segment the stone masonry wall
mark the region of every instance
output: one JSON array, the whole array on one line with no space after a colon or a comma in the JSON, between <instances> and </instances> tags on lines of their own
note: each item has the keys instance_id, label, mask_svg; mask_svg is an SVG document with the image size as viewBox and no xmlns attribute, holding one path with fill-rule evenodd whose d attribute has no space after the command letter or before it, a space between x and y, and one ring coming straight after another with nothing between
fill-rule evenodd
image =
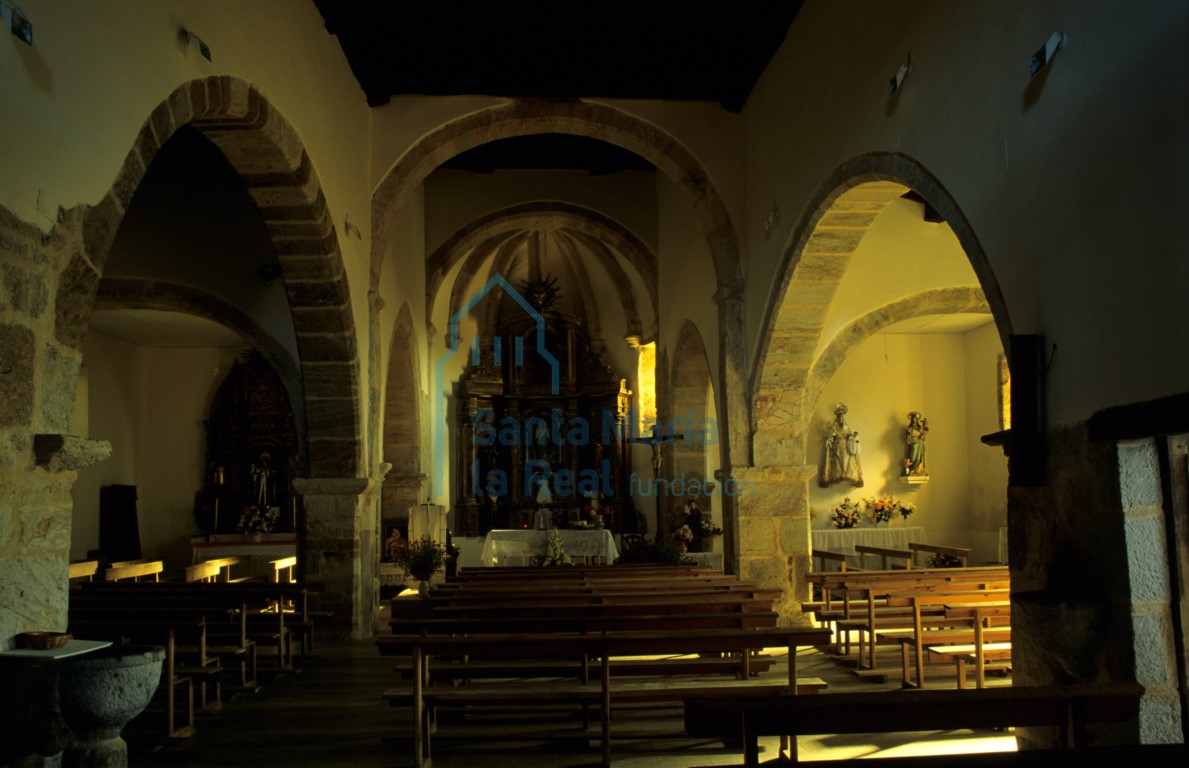
<instances>
[{"instance_id":1,"label":"stone masonry wall","mask_svg":"<svg viewBox=\"0 0 1189 768\"><path fill-rule=\"evenodd\" d=\"M1027 685L1116 682L1135 680L1135 670L1124 515L1120 498L1119 466L1114 445L1089 441L1084 426L1051 429L1049 436L1048 483L1042 488L1009 487L1009 537L1013 600L1013 681ZM1092 737L1108 743L1135 742L1138 727L1133 723L1098 730ZM1042 729L1028 729L1020 735L1021 747L1056 746L1056 734Z\"/></svg>"},{"instance_id":2,"label":"stone masonry wall","mask_svg":"<svg viewBox=\"0 0 1189 768\"><path fill-rule=\"evenodd\" d=\"M64 326L63 318L81 309L68 301L59 301L60 283L85 278L94 268L83 255L81 213L77 209L64 216L49 236L0 207L0 648L11 648L17 633L33 630L64 630L67 616L66 568L69 558L72 501L69 493L77 472L77 462L38 467L34 453L34 434L68 432L81 356L76 340L58 338L56 330Z\"/></svg>"},{"instance_id":3,"label":"stone masonry wall","mask_svg":"<svg viewBox=\"0 0 1189 768\"><path fill-rule=\"evenodd\" d=\"M1127 550L1135 663L1135 679L1145 687L1140 714L1140 743L1178 743L1182 741L1175 632L1172 610L1171 571L1160 480L1161 471L1157 449L1153 439L1120 443L1118 449L1120 488Z\"/></svg>"}]
</instances>

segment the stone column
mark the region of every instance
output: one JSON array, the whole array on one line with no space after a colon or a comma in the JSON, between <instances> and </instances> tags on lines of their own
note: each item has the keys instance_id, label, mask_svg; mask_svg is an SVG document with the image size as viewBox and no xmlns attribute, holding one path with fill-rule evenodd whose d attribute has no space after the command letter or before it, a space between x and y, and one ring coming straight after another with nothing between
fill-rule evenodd
<instances>
[{"instance_id":1,"label":"stone column","mask_svg":"<svg viewBox=\"0 0 1189 768\"><path fill-rule=\"evenodd\" d=\"M782 625L806 624L809 620L800 613L800 602L809 598L805 577L810 565L810 524L807 499L808 482L816 470L810 466L735 468L725 483L734 483L735 488L723 488L724 497L734 498L738 527L737 572L741 578L755 581L766 587L779 587L785 594L776 607Z\"/></svg>"},{"instance_id":2,"label":"stone column","mask_svg":"<svg viewBox=\"0 0 1189 768\"><path fill-rule=\"evenodd\" d=\"M0 516L0 648L12 649L14 635L27 631L64 631L67 623L67 568L70 552L72 501L70 492L79 470L110 457L111 447L109 442L65 435L35 435L31 438L14 432L8 437L12 446L21 448L12 454L0 453L0 507L5 510Z\"/></svg>"},{"instance_id":3,"label":"stone column","mask_svg":"<svg viewBox=\"0 0 1189 768\"><path fill-rule=\"evenodd\" d=\"M325 591L312 595L311 605L315 610L331 612L330 616L316 625L320 633L336 639L370 637L373 633L378 598L374 533L378 511L378 494L367 493L373 484L368 478L296 478L293 486L302 495L306 518L303 558L304 580L312 585L321 585Z\"/></svg>"}]
</instances>

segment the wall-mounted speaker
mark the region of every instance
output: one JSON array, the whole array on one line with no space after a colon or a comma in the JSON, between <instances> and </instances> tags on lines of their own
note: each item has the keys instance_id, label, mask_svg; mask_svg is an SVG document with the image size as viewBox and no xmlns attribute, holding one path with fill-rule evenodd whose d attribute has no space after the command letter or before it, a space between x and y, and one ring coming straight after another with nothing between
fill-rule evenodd
<instances>
[{"instance_id":1,"label":"wall-mounted speaker","mask_svg":"<svg viewBox=\"0 0 1189 768\"><path fill-rule=\"evenodd\" d=\"M1011 413L1009 471L1009 485L1020 487L1037 487L1045 485L1047 470L1047 442L1046 438L1044 337L1040 335L1012 335L1009 341L1010 347L1008 355L1011 380Z\"/></svg>"}]
</instances>

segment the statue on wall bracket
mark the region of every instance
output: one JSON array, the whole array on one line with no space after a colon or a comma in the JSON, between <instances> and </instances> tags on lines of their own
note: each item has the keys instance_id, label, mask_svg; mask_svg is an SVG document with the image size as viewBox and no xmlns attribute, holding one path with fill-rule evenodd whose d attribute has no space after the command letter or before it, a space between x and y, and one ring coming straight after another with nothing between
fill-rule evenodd
<instances>
[{"instance_id":1,"label":"statue on wall bracket","mask_svg":"<svg viewBox=\"0 0 1189 768\"><path fill-rule=\"evenodd\" d=\"M927 419L919 412L913 411L908 414L908 424L906 428L906 453L903 461L902 476L909 478L929 478L926 463L926 439L929 429Z\"/></svg>"},{"instance_id":2,"label":"statue on wall bracket","mask_svg":"<svg viewBox=\"0 0 1189 768\"><path fill-rule=\"evenodd\" d=\"M859 487L863 487L863 482L860 458L861 445L858 431L850 428L845 419L848 409L844 403L838 403L834 408L835 419L825 427L825 441L822 467L819 477L819 485L824 488L834 484L844 483Z\"/></svg>"}]
</instances>

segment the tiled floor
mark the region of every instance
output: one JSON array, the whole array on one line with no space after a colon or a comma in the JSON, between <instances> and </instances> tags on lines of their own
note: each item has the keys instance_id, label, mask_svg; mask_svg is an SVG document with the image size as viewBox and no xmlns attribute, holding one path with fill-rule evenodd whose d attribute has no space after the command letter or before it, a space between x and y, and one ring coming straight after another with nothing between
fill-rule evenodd
<instances>
[{"instance_id":1,"label":"tiled floor","mask_svg":"<svg viewBox=\"0 0 1189 768\"><path fill-rule=\"evenodd\" d=\"M408 741L385 738L407 730L408 711L391 708L379 698L382 691L396 682L391 659L380 657L371 641L319 644L318 657L307 662L300 672L273 681L257 694L230 701L218 715L200 718L197 735L178 745L147 755L133 747L132 767L213 768L217 766L263 766L267 768L409 766L412 762ZM460 725L443 724L441 737L433 741L435 768L556 768L598 765L601 756L597 742L517 742L487 738L446 738L446 729L458 734ZM1015 749L1013 736L995 732L972 733L968 731L903 735L821 736L799 740L801 760L919 754L924 752L995 751ZM725 749L721 743L683 738L648 738L613 742L614 764L623 768L669 768L742 764L740 752ZM824 677L830 684L829 690L890 690L900 687L895 681L879 685L860 681L849 671L819 652L803 651L798 660L799 675ZM662 710L649 713L631 713L631 724L652 731L676 732L680 727L680 710ZM524 712L509 721L464 726L501 732L515 726L523 727ZM762 761L776 756L776 739L762 740ZM770 673L783 677L786 669L781 662ZM623 714L616 727L627 726L629 712Z\"/></svg>"}]
</instances>

